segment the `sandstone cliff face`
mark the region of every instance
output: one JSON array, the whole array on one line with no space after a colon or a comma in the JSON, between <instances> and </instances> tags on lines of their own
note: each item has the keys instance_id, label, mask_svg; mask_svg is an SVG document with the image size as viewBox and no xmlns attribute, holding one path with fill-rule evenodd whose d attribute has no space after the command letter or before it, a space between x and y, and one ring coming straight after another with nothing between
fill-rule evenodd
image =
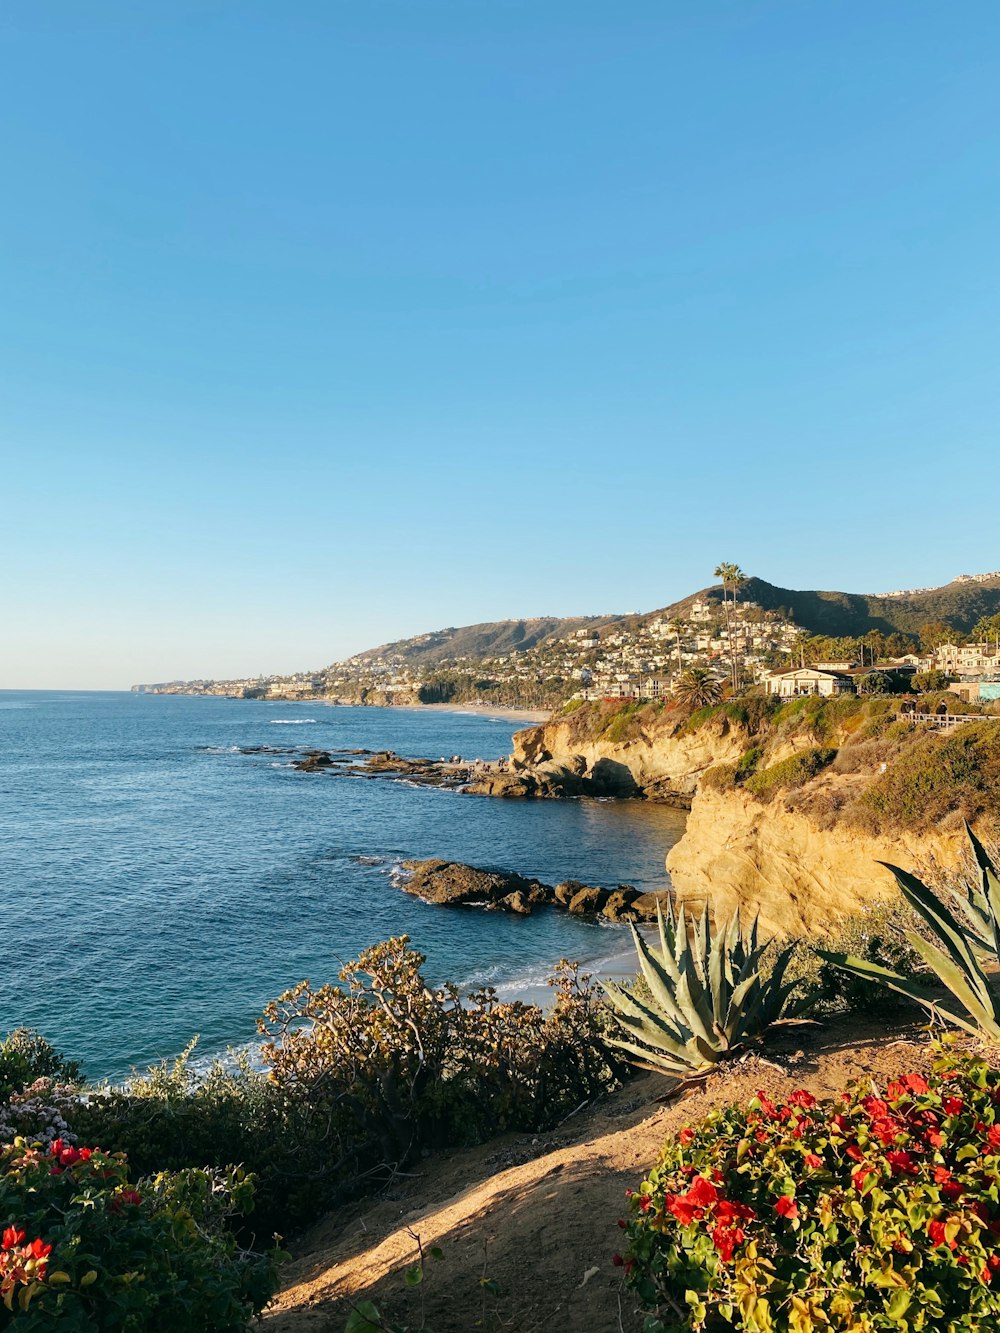
<instances>
[{"instance_id":1,"label":"sandstone cliff face","mask_svg":"<svg viewBox=\"0 0 1000 1333\"><path fill-rule=\"evenodd\" d=\"M897 892L891 874L876 862L887 861L912 870L932 858L942 866L959 865L965 839L960 830L925 836L873 837L841 824L822 829L806 812L790 808L780 797L764 805L742 790L721 792L704 789L695 797L684 835L667 856L666 865L679 898L710 902L724 914L736 907L760 911L762 927L781 935L807 935L823 938L841 919Z\"/></svg>"},{"instance_id":2,"label":"sandstone cliff face","mask_svg":"<svg viewBox=\"0 0 1000 1333\"><path fill-rule=\"evenodd\" d=\"M719 715L692 733L673 734L677 726L666 714L618 740L588 732L586 720L572 715L517 733L505 791L490 794L523 795L640 794L654 798L688 795L691 810L684 835L669 853L666 864L674 890L681 899L708 901L723 914L738 906L749 912L759 910L764 929L782 935L827 936L843 918L897 893L890 873L877 863L884 860L917 871L930 860L945 868L961 865L965 839L960 827L922 835L875 836L809 811L809 801L791 800L780 790L771 800L759 800L741 787L714 788L700 783L707 768L737 762L752 740L743 727ZM807 786L820 810L829 797L871 780L871 770L850 775L826 771ZM772 737L766 763L775 764L814 742L807 736Z\"/></svg>"},{"instance_id":3,"label":"sandstone cliff face","mask_svg":"<svg viewBox=\"0 0 1000 1333\"><path fill-rule=\"evenodd\" d=\"M737 761L748 742L745 732L721 717L690 734L672 735L673 726L651 727L636 736L618 741L581 734L572 715L515 734L511 768L518 773L529 772L541 779L563 781L572 786L571 778L594 779L611 794L629 795L644 791L652 795L693 795L701 775L710 766Z\"/></svg>"}]
</instances>

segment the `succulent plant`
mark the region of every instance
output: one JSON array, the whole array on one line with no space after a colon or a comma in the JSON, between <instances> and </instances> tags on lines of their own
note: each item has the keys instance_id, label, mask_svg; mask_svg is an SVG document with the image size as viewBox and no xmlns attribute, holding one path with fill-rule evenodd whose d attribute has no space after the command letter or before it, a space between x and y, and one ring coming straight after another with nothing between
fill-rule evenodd
<instances>
[{"instance_id":1,"label":"succulent plant","mask_svg":"<svg viewBox=\"0 0 1000 1333\"><path fill-rule=\"evenodd\" d=\"M630 1039L611 1038L612 1044L632 1055L641 1066L676 1076L686 1076L722 1061L785 1014L790 995L799 982L784 983L783 976L794 945L780 952L772 970L763 975L760 962L769 942L759 943L757 917L744 933L738 910L721 926L714 928L706 905L698 920L690 920L682 905L676 913L669 899L666 912L658 908L659 951L652 948L634 926L629 925L649 994L648 999L618 983L604 983L615 1019Z\"/></svg>"},{"instance_id":2,"label":"succulent plant","mask_svg":"<svg viewBox=\"0 0 1000 1333\"><path fill-rule=\"evenodd\" d=\"M985 848L966 823L967 832L978 872L978 881L970 883L964 896L955 894L960 915L955 915L925 883L909 872L886 862L881 862L892 873L905 900L922 919L934 940L927 940L915 930L906 932L909 943L958 1002L958 1006L929 997L919 984L877 964L849 955L817 951L825 960L853 974L875 980L916 1001L937 1017L993 1042L1000 1042L1000 981L994 973L988 976L982 964L996 968L1000 963L1000 877Z\"/></svg>"}]
</instances>

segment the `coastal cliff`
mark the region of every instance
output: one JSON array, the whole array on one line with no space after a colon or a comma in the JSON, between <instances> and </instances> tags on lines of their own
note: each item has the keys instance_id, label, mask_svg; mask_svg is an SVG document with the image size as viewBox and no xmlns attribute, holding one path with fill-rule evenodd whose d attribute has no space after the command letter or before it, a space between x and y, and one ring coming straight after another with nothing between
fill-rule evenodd
<instances>
[{"instance_id":1,"label":"coastal cliff","mask_svg":"<svg viewBox=\"0 0 1000 1333\"><path fill-rule=\"evenodd\" d=\"M876 863L886 861L930 873L952 873L963 864L963 818L992 830L1000 813L1000 720L989 715L945 735L899 714L896 700L851 698L802 699L783 704L769 699L747 699L686 714L668 705L591 705L516 734L509 769L477 787L501 795L572 796L593 794L686 801L691 809L685 833L665 862L675 891L682 900L707 901L724 913L737 905L760 913L763 926L780 935L827 934L843 918L896 893L891 875Z\"/></svg>"},{"instance_id":2,"label":"coastal cliff","mask_svg":"<svg viewBox=\"0 0 1000 1333\"><path fill-rule=\"evenodd\" d=\"M723 915L740 906L759 912L763 928L781 936L824 936L843 919L897 893L891 874L877 862L885 861L911 869L931 863L945 869L961 864L965 840L960 828L916 835L904 832L897 837L875 836L844 823L823 828L807 810L793 808L783 801L765 804L741 790L722 792L706 789L695 796L684 835L667 856L666 866L679 899L710 903Z\"/></svg>"}]
</instances>

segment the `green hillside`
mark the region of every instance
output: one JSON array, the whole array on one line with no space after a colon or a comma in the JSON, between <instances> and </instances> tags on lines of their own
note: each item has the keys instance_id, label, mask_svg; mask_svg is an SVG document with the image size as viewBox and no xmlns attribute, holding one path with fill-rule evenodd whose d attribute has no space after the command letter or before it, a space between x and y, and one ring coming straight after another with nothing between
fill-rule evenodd
<instances>
[{"instance_id":1,"label":"green hillside","mask_svg":"<svg viewBox=\"0 0 1000 1333\"><path fill-rule=\"evenodd\" d=\"M584 617L546 617L483 623L459 628L451 627L413 638L386 644L358 655L357 661L369 661L378 657L396 656L416 665L434 666L443 661L465 657L475 660L509 654L514 651L523 651L569 635L580 629L590 628L597 629L623 621L626 617L615 615Z\"/></svg>"},{"instance_id":2,"label":"green hillside","mask_svg":"<svg viewBox=\"0 0 1000 1333\"><path fill-rule=\"evenodd\" d=\"M917 634L922 626L933 621L944 621L963 633L968 633L980 618L1000 613L1000 578L983 583L953 583L923 592L892 598L835 591L797 590L779 587L757 578L751 578L740 590L740 600L754 601L767 610L785 610L798 625L812 633L833 636L859 636L871 630ZM721 601L721 588L715 586L698 595Z\"/></svg>"}]
</instances>

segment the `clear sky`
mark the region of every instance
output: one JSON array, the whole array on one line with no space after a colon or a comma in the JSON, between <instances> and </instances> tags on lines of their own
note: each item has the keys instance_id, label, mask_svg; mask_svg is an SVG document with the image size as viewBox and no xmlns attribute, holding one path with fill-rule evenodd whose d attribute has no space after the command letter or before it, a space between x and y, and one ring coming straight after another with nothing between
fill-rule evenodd
<instances>
[{"instance_id":1,"label":"clear sky","mask_svg":"<svg viewBox=\"0 0 1000 1333\"><path fill-rule=\"evenodd\" d=\"M12 0L0 9L0 555L0 687L127 687L131 682L312 668L382 641L452 624L515 616L653 609L706 584L720 558L784 586L879 591L997 567L1000 221L1000 9L995 0L841 0L840 4L742 0L120 0Z\"/></svg>"}]
</instances>

